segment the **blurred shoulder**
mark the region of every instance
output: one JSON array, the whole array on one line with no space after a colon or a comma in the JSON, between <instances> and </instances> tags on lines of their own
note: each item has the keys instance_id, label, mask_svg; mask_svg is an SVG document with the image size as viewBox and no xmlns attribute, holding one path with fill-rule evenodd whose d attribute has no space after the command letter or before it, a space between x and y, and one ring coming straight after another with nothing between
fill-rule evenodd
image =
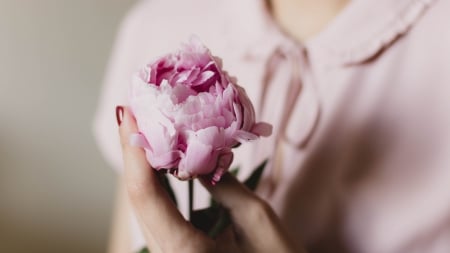
<instances>
[{"instance_id":1,"label":"blurred shoulder","mask_svg":"<svg viewBox=\"0 0 450 253\"><path fill-rule=\"evenodd\" d=\"M423 47L427 47L429 52L435 52L441 54L445 52L450 52L448 46L450 43L450 29L448 29L448 24L450 20L449 16L450 10L450 1L446 0L436 0L432 1L422 1L429 5L428 10L426 11L414 27L414 28L411 32L417 42Z\"/></svg>"},{"instance_id":2,"label":"blurred shoulder","mask_svg":"<svg viewBox=\"0 0 450 253\"><path fill-rule=\"evenodd\" d=\"M403 59L402 65L410 70L414 69L418 71L411 71L410 75L423 77L417 79L417 83L427 88L429 83L435 83L436 90L443 89L449 89L447 84L450 80L450 72L447 70L450 63L450 29L448 29L450 6L450 1L446 0L423 0L424 4L428 4L426 11L420 15L409 32L404 37L400 39L401 43L394 43L397 50L393 50L401 56L397 59Z\"/></svg>"},{"instance_id":3,"label":"blurred shoulder","mask_svg":"<svg viewBox=\"0 0 450 253\"><path fill-rule=\"evenodd\" d=\"M179 46L180 42L186 41L193 34L198 35L205 44L215 46L218 37L224 36L223 30L225 29L227 16L223 10L227 2L223 1L197 0L141 0L131 8L121 24L120 33L121 35L130 37L134 41L135 49L141 49L151 55L157 54L157 56L171 51Z\"/></svg>"}]
</instances>

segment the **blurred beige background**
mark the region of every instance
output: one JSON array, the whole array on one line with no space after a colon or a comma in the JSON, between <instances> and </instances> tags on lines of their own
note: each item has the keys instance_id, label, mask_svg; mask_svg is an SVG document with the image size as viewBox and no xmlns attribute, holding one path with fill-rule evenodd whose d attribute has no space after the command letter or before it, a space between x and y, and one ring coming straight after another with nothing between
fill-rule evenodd
<instances>
[{"instance_id":1,"label":"blurred beige background","mask_svg":"<svg viewBox=\"0 0 450 253\"><path fill-rule=\"evenodd\" d=\"M108 235L109 223L112 212L115 178L114 173L102 159L92 137L92 121L103 74L119 23L134 0L0 0L0 252L65 252L105 252Z\"/></svg>"}]
</instances>

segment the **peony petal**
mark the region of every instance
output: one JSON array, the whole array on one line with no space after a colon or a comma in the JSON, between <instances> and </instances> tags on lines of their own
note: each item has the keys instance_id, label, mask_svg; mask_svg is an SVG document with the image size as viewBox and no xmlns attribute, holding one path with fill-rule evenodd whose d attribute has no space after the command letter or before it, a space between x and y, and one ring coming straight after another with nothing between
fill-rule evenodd
<instances>
[{"instance_id":1,"label":"peony petal","mask_svg":"<svg viewBox=\"0 0 450 253\"><path fill-rule=\"evenodd\" d=\"M273 128L272 125L265 122L261 122L254 124L254 125L251 131L251 132L259 136L269 137L272 133Z\"/></svg>"},{"instance_id":2,"label":"peony petal","mask_svg":"<svg viewBox=\"0 0 450 253\"><path fill-rule=\"evenodd\" d=\"M188 79L192 72L192 70L186 70L179 72L177 74L176 73L173 80L171 80L175 83L183 83Z\"/></svg>"},{"instance_id":3,"label":"peony petal","mask_svg":"<svg viewBox=\"0 0 450 253\"><path fill-rule=\"evenodd\" d=\"M223 89L222 85L218 82L215 82L217 83L213 86L210 87L214 89L214 92L210 91L210 93L214 94L214 95L219 97L218 93L219 94L222 94L224 89Z\"/></svg>"},{"instance_id":4,"label":"peony petal","mask_svg":"<svg viewBox=\"0 0 450 253\"><path fill-rule=\"evenodd\" d=\"M236 121L235 115L230 111L225 109L224 108L221 112L221 113L224 118L226 123L225 122L225 127L229 127L234 121Z\"/></svg>"},{"instance_id":5,"label":"peony petal","mask_svg":"<svg viewBox=\"0 0 450 253\"><path fill-rule=\"evenodd\" d=\"M183 130L183 129L196 131L202 128L202 124L198 123L202 120L202 116L199 114L195 114L189 115L180 113L180 114L176 116L175 120L176 128L179 130Z\"/></svg>"},{"instance_id":6,"label":"peony petal","mask_svg":"<svg viewBox=\"0 0 450 253\"><path fill-rule=\"evenodd\" d=\"M183 104L182 104L179 112L183 114L195 114L201 111L201 102L198 98L199 94L195 97L191 96L187 98Z\"/></svg>"},{"instance_id":7,"label":"peony petal","mask_svg":"<svg viewBox=\"0 0 450 253\"><path fill-rule=\"evenodd\" d=\"M154 157L162 156L167 153L177 150L177 145L178 135L176 130L171 122L155 108L151 109L149 109L141 114L136 114L136 116L138 127L143 135L144 135L149 145ZM171 160L166 162L168 163L173 161ZM142 114L146 112L148 114Z\"/></svg>"},{"instance_id":8,"label":"peony petal","mask_svg":"<svg viewBox=\"0 0 450 253\"><path fill-rule=\"evenodd\" d=\"M224 138L226 142L224 146L230 147L235 145L236 143L236 141L234 137L236 134L236 132L238 129L236 120L235 122L232 122L232 123L229 127L224 130Z\"/></svg>"},{"instance_id":9,"label":"peony petal","mask_svg":"<svg viewBox=\"0 0 450 253\"><path fill-rule=\"evenodd\" d=\"M172 90L172 95L175 99L176 98L175 104L183 103L189 96L195 96L197 93L189 87L184 85L178 84L174 86Z\"/></svg>"},{"instance_id":10,"label":"peony petal","mask_svg":"<svg viewBox=\"0 0 450 253\"><path fill-rule=\"evenodd\" d=\"M200 142L204 144L212 146L215 149L223 148L225 143L225 132L221 129L215 126L211 126L203 129L201 129L194 133L195 138Z\"/></svg>"},{"instance_id":11,"label":"peony petal","mask_svg":"<svg viewBox=\"0 0 450 253\"><path fill-rule=\"evenodd\" d=\"M151 67L149 65L145 67L140 70L137 75L141 80L147 83L150 83L150 79L151 75L150 76L151 71Z\"/></svg>"},{"instance_id":12,"label":"peony petal","mask_svg":"<svg viewBox=\"0 0 450 253\"><path fill-rule=\"evenodd\" d=\"M181 156L181 152L179 151L172 151L162 154L156 155L152 152L148 152L146 149L146 155L147 159L152 167L153 168L157 170L164 169L170 169L176 167L177 167L178 160L179 162Z\"/></svg>"},{"instance_id":13,"label":"peony petal","mask_svg":"<svg viewBox=\"0 0 450 253\"><path fill-rule=\"evenodd\" d=\"M185 44L182 44L181 49L176 55L178 56L177 68L190 69L195 66L204 66L211 61L210 51L200 42L190 42Z\"/></svg>"},{"instance_id":14,"label":"peony petal","mask_svg":"<svg viewBox=\"0 0 450 253\"><path fill-rule=\"evenodd\" d=\"M179 171L185 171L194 176L199 175L204 175L208 174L212 172L217 162L217 158L218 154L214 151L212 146L204 144L196 138L189 138L188 143L187 149L184 157L180 160L179 167Z\"/></svg>"},{"instance_id":15,"label":"peony petal","mask_svg":"<svg viewBox=\"0 0 450 253\"><path fill-rule=\"evenodd\" d=\"M208 81L209 80L213 77L214 77L215 73L211 71L204 71L200 75L199 74L195 80L193 80L191 84L187 84L189 85L196 86L201 85Z\"/></svg>"},{"instance_id":16,"label":"peony petal","mask_svg":"<svg viewBox=\"0 0 450 253\"><path fill-rule=\"evenodd\" d=\"M211 55L210 51L202 44L198 38L192 38L188 43L184 44L178 52L166 55L158 59L153 63L146 65L133 81L130 94L130 106L136 119L140 132L129 141L145 149L147 158L152 166L156 169L169 169L181 179L188 179L200 174L211 175L214 183L227 171L233 157L230 148L239 142L245 142L256 139L260 136L267 136L271 134L271 126L266 123L255 123L255 111L245 91L236 84L235 78L229 76L227 72L222 70L221 59Z\"/></svg>"},{"instance_id":17,"label":"peony petal","mask_svg":"<svg viewBox=\"0 0 450 253\"><path fill-rule=\"evenodd\" d=\"M171 168L176 167L177 163L180 158L181 153L178 151L172 151L162 154L156 155L153 151L151 147L144 136L140 133L136 133L130 135L129 141L131 146L143 148L145 149L147 159L152 167L157 170L165 168Z\"/></svg>"},{"instance_id":18,"label":"peony petal","mask_svg":"<svg viewBox=\"0 0 450 253\"><path fill-rule=\"evenodd\" d=\"M244 89L238 86L236 86L237 92L239 97L239 101L242 106L242 114L243 118L242 119L242 124L243 122L241 129L243 130L250 131L255 122L255 113L254 108Z\"/></svg>"},{"instance_id":19,"label":"peony petal","mask_svg":"<svg viewBox=\"0 0 450 253\"><path fill-rule=\"evenodd\" d=\"M237 130L234 135L233 138L238 141L242 143L247 142L249 141L258 139L258 136L252 133L245 131L241 130Z\"/></svg>"},{"instance_id":20,"label":"peony petal","mask_svg":"<svg viewBox=\"0 0 450 253\"><path fill-rule=\"evenodd\" d=\"M187 79L183 82L183 84L187 84L191 83L197 78L201 71L199 67L194 67L193 69L192 67L190 74Z\"/></svg>"},{"instance_id":21,"label":"peony petal","mask_svg":"<svg viewBox=\"0 0 450 253\"><path fill-rule=\"evenodd\" d=\"M242 108L238 103L233 103L233 108L236 119L237 125L240 128L242 128L243 123L243 119Z\"/></svg>"},{"instance_id":22,"label":"peony petal","mask_svg":"<svg viewBox=\"0 0 450 253\"><path fill-rule=\"evenodd\" d=\"M129 144L134 147L138 147L147 149L151 150L151 148L146 138L142 134L138 133L134 133L130 135L129 140Z\"/></svg>"},{"instance_id":23,"label":"peony petal","mask_svg":"<svg viewBox=\"0 0 450 253\"><path fill-rule=\"evenodd\" d=\"M185 181L185 180L189 180L193 178L193 174L192 176L189 172L180 170L176 170L174 173L174 177L175 176L179 179Z\"/></svg>"}]
</instances>

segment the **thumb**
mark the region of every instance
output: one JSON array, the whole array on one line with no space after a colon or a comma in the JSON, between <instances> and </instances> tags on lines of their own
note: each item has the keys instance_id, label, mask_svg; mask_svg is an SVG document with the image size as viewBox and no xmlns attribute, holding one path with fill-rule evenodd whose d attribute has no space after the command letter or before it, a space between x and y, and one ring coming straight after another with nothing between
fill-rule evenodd
<instances>
[{"instance_id":1,"label":"thumb","mask_svg":"<svg viewBox=\"0 0 450 253\"><path fill-rule=\"evenodd\" d=\"M131 112L125 107L118 107L117 111L119 127L119 130L123 152L125 179L130 200L132 206L144 231L148 231L149 235L147 240L154 246L155 242L164 252L175 252L185 244L187 238L191 238L198 233L183 217L179 212L167 193L160 183L157 174L147 161L145 151L141 148L134 145L130 144L130 138L138 132L136 121Z\"/></svg>"},{"instance_id":2,"label":"thumb","mask_svg":"<svg viewBox=\"0 0 450 253\"><path fill-rule=\"evenodd\" d=\"M234 176L227 172L222 177L220 181L213 185L204 178L200 180L204 186L211 194L214 199L228 209L234 224L238 230L251 237L259 237L258 232L254 229L256 225L263 225L261 222L267 223L267 220L271 219L274 215L272 210L268 204L251 191L234 177Z\"/></svg>"},{"instance_id":3,"label":"thumb","mask_svg":"<svg viewBox=\"0 0 450 253\"><path fill-rule=\"evenodd\" d=\"M226 173L216 185L212 185L203 178L201 180L206 189L210 192L215 200L219 202L229 210L233 223L235 229L241 239L240 246L248 250L244 252L305 252L303 251L292 251L297 247L288 235L282 226L280 221L270 206L229 173Z\"/></svg>"}]
</instances>

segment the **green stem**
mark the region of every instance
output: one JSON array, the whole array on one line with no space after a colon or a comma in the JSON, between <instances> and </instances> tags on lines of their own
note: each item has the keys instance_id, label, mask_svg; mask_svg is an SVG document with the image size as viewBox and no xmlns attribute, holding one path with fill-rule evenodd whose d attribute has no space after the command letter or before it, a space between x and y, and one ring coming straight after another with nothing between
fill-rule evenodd
<instances>
[{"instance_id":1,"label":"green stem","mask_svg":"<svg viewBox=\"0 0 450 253\"><path fill-rule=\"evenodd\" d=\"M189 220L193 219L192 218L193 208L193 192L194 188L193 184L193 180L192 179L188 181L188 185L189 189L188 191L189 197Z\"/></svg>"}]
</instances>

